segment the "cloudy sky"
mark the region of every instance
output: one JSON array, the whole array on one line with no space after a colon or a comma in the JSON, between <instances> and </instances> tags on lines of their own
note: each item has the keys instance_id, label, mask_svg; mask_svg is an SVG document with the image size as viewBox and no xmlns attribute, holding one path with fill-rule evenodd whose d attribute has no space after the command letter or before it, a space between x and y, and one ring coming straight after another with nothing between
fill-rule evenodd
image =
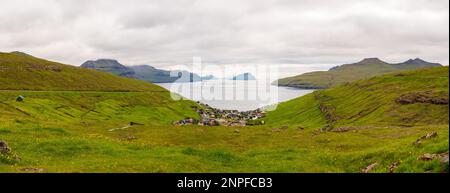
<instances>
[{"instance_id":1,"label":"cloudy sky","mask_svg":"<svg viewBox=\"0 0 450 193\"><path fill-rule=\"evenodd\" d=\"M115 58L127 65L148 64L160 67L169 67L176 64L192 63L192 56L201 56L204 62L218 64L271 64L319 66L325 64L341 64L355 62L367 57L379 57L389 62L400 62L410 58L418 57L434 62L449 64L449 0L329 0L325 1L311 0L133 0L126 1L119 0L0 0L0 52L19 50L37 56L79 66L84 60L103 58Z\"/></svg>"}]
</instances>

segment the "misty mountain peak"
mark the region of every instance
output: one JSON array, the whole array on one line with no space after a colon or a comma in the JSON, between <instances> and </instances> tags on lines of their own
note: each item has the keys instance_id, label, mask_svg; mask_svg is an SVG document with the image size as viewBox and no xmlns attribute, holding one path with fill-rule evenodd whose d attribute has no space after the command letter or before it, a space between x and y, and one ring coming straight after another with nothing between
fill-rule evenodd
<instances>
[{"instance_id":1,"label":"misty mountain peak","mask_svg":"<svg viewBox=\"0 0 450 193\"><path fill-rule=\"evenodd\" d=\"M88 68L93 68L106 67L118 69L126 69L128 68L117 61L118 60L112 59L99 59L97 60L89 60L82 64L81 67Z\"/></svg>"},{"instance_id":2,"label":"misty mountain peak","mask_svg":"<svg viewBox=\"0 0 450 193\"><path fill-rule=\"evenodd\" d=\"M406 64L412 65L427 66L442 66L441 64L437 63L431 63L426 61L419 58L415 58L417 59L410 59L403 63Z\"/></svg>"}]
</instances>

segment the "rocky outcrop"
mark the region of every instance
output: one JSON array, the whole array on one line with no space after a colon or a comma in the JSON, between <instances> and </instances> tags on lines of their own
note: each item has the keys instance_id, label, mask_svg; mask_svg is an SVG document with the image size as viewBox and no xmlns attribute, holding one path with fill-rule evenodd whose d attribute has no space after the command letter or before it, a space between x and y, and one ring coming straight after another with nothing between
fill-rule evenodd
<instances>
[{"instance_id":1,"label":"rocky outcrop","mask_svg":"<svg viewBox=\"0 0 450 193\"><path fill-rule=\"evenodd\" d=\"M15 164L21 160L21 158L16 154L11 149L6 141L0 140L0 156L3 156L3 159L0 159L0 163L13 164Z\"/></svg>"},{"instance_id":2,"label":"rocky outcrop","mask_svg":"<svg viewBox=\"0 0 450 193\"><path fill-rule=\"evenodd\" d=\"M401 161L397 161L393 163L387 168L389 169L389 173L394 173L394 172L401 163Z\"/></svg>"},{"instance_id":3,"label":"rocky outcrop","mask_svg":"<svg viewBox=\"0 0 450 193\"><path fill-rule=\"evenodd\" d=\"M444 164L448 164L448 160L449 152L445 152L445 153L436 154L426 153L418 157L417 160L425 161L429 161L437 159L439 159L440 163Z\"/></svg>"},{"instance_id":4,"label":"rocky outcrop","mask_svg":"<svg viewBox=\"0 0 450 193\"><path fill-rule=\"evenodd\" d=\"M419 103L426 103L438 105L448 105L449 101L448 94L435 94L431 92L412 92L414 93L410 93L402 95L398 98L397 97L396 102L402 105L405 105Z\"/></svg>"},{"instance_id":5,"label":"rocky outcrop","mask_svg":"<svg viewBox=\"0 0 450 193\"><path fill-rule=\"evenodd\" d=\"M438 136L437 132L430 132L432 133L428 133L428 134L423 136L418 139L412 144L417 145L423 144L422 143L422 142L429 139L434 138Z\"/></svg>"},{"instance_id":6,"label":"rocky outcrop","mask_svg":"<svg viewBox=\"0 0 450 193\"><path fill-rule=\"evenodd\" d=\"M379 164L378 163L374 163L361 170L363 173L368 173L375 169Z\"/></svg>"},{"instance_id":7,"label":"rocky outcrop","mask_svg":"<svg viewBox=\"0 0 450 193\"><path fill-rule=\"evenodd\" d=\"M11 153L11 149L5 141L1 140L0 141L0 154L4 154L5 155Z\"/></svg>"}]
</instances>

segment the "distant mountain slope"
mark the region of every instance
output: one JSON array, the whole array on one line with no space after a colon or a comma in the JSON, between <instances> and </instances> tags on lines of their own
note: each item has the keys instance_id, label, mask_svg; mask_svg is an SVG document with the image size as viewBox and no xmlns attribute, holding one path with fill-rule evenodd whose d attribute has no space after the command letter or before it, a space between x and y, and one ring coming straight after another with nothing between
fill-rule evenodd
<instances>
[{"instance_id":1,"label":"distant mountain slope","mask_svg":"<svg viewBox=\"0 0 450 193\"><path fill-rule=\"evenodd\" d=\"M211 79L211 77L201 77L197 74L186 71L170 71L158 69L154 67L148 65L130 66L126 66L120 63L116 60L108 59L101 59L94 61L87 61L80 66L84 68L94 69L99 71L108 72L120 76L139 79L147 82L154 83L162 83L183 82L194 82Z\"/></svg>"},{"instance_id":2,"label":"distant mountain slope","mask_svg":"<svg viewBox=\"0 0 450 193\"><path fill-rule=\"evenodd\" d=\"M155 68L151 66L143 65L139 65L141 66L131 66L130 68L135 72L136 76L136 78L149 82L158 83L164 83L177 81L178 77L171 77L169 71L160 70Z\"/></svg>"},{"instance_id":3,"label":"distant mountain slope","mask_svg":"<svg viewBox=\"0 0 450 193\"><path fill-rule=\"evenodd\" d=\"M403 71L375 77L341 85L329 89L317 91L311 94L280 104L276 110L268 114L266 123L270 125L298 125L307 128L324 129L361 128L375 126L379 127L384 126L409 126L448 125L449 121L449 66L445 67L438 67L428 68L410 71Z\"/></svg>"},{"instance_id":4,"label":"distant mountain slope","mask_svg":"<svg viewBox=\"0 0 450 193\"><path fill-rule=\"evenodd\" d=\"M209 79L209 77L201 77L197 74L186 71L177 70L173 71L170 71L158 69L151 66L145 65L141 65L139 66L130 66L131 69L134 70L136 78L142 80L149 82L156 83L160 83L183 82L195 82L207 79Z\"/></svg>"},{"instance_id":5,"label":"distant mountain slope","mask_svg":"<svg viewBox=\"0 0 450 193\"><path fill-rule=\"evenodd\" d=\"M440 64L427 62L420 59L409 60L403 63L395 64L389 64L377 58L368 58L356 63L333 67L328 71L322 71L307 73L297 76L285 78L281 79L273 83L281 86L285 86L309 89L324 89L344 83L375 76L397 71L406 70L412 70L420 68L443 66Z\"/></svg>"},{"instance_id":6,"label":"distant mountain slope","mask_svg":"<svg viewBox=\"0 0 450 193\"><path fill-rule=\"evenodd\" d=\"M92 61L87 61L81 65L81 67L86 68L112 73L116 75L125 77L134 78L135 76L135 72L131 69L121 64L116 60L110 59L98 59L100 60Z\"/></svg>"},{"instance_id":7,"label":"distant mountain slope","mask_svg":"<svg viewBox=\"0 0 450 193\"><path fill-rule=\"evenodd\" d=\"M433 66L437 67L438 66L442 66L441 64L437 63L433 63L427 62L419 58L415 58L417 59L411 59L403 63L397 64L400 65L413 65L427 67Z\"/></svg>"},{"instance_id":8,"label":"distant mountain slope","mask_svg":"<svg viewBox=\"0 0 450 193\"><path fill-rule=\"evenodd\" d=\"M166 90L156 85L137 80L119 77L115 76L111 74L83 68L71 66L49 61L18 52L12 53L0 53L0 90L38 90L83 91L164 91Z\"/></svg>"}]
</instances>

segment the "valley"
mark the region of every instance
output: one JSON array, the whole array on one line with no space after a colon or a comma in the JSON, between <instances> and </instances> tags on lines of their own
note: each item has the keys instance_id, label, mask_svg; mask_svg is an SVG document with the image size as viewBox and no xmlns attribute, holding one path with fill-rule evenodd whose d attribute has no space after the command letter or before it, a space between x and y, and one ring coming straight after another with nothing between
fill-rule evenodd
<instances>
[{"instance_id":1,"label":"valley","mask_svg":"<svg viewBox=\"0 0 450 193\"><path fill-rule=\"evenodd\" d=\"M281 103L275 111L271 111L257 121L264 121L263 125L245 126L225 126L173 125L174 121L184 120L188 117L200 119L200 115L195 109L203 106L191 100L172 100L170 92L159 86L138 80L116 76L112 74L60 64L26 55L11 53L1 53L0 61L0 139L3 143L0 155L0 172L14 173L21 172L129 172L133 173L198 172L267 172L271 173L326 172L350 173L371 172L387 173L392 172L448 172L449 121L448 99L449 67L436 67L397 72L358 80L311 93L301 97Z\"/></svg>"}]
</instances>

